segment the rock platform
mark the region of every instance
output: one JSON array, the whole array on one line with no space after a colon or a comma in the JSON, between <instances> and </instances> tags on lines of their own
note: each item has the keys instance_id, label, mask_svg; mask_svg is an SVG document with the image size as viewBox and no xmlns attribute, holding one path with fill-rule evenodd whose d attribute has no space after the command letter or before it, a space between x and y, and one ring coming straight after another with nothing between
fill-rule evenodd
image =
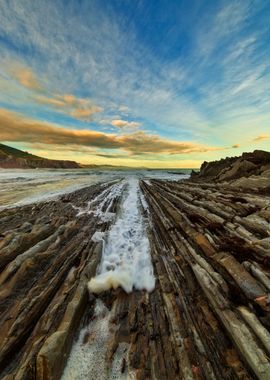
<instances>
[{"instance_id":1,"label":"rock platform","mask_svg":"<svg viewBox=\"0 0 270 380\"><path fill-rule=\"evenodd\" d=\"M87 283L95 275L102 253L101 243L90 239L96 231L108 231L118 212L125 186L120 193L113 190L121 181L91 186L63 196L57 200L2 210L0 214L0 378L6 380L60 380L72 347L84 326L90 326L81 344L91 346L97 337L90 329L98 318L105 318L106 312L95 315L96 302L102 302L108 313L108 335L104 363L108 380L112 377L112 370L118 362L118 378L169 380L176 379L255 379L270 380L270 194L205 182L173 182L161 180L141 180L139 185L147 203L140 205L146 223L156 283L154 292L137 291L127 294L120 288L97 295L87 293Z\"/></svg>"}]
</instances>

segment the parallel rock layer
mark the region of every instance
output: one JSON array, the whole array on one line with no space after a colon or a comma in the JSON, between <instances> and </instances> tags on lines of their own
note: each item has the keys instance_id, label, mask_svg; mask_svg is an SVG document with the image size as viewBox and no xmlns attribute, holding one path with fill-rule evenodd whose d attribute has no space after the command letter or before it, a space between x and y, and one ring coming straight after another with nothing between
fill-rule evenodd
<instances>
[{"instance_id":1,"label":"parallel rock layer","mask_svg":"<svg viewBox=\"0 0 270 380\"><path fill-rule=\"evenodd\" d=\"M270 367L270 296L270 196L235 189L218 185L154 180L139 182L145 199L140 206L147 228L156 283L153 292L137 291L127 294L120 288L97 295L87 293L87 282L94 276L101 257L101 245L90 239L97 231L106 232L114 222L113 215L117 213L126 186L118 182L89 187L63 197L59 200L2 211L0 215L1 238L0 243L0 300L1 336L0 349L1 379L9 380L14 379L60 379L65 367L63 379L74 378L117 379L135 378L140 379L269 379ZM85 362L76 363L82 350L86 358ZM93 362L87 364L87 354ZM97 356L99 344L103 347Z\"/></svg>"}]
</instances>

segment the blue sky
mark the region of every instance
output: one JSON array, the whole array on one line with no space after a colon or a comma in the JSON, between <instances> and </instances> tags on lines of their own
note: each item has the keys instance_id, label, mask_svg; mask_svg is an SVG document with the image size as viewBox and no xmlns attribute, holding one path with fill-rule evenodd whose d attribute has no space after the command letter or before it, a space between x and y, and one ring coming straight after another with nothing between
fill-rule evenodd
<instances>
[{"instance_id":1,"label":"blue sky","mask_svg":"<svg viewBox=\"0 0 270 380\"><path fill-rule=\"evenodd\" d=\"M53 158L75 159L81 162L88 163L160 167L198 167L202 161L215 159L257 149L270 149L270 3L264 0L190 1L139 1L103 0L95 1L15 0L0 2L0 114L1 140L13 146L30 150L34 153Z\"/></svg>"}]
</instances>

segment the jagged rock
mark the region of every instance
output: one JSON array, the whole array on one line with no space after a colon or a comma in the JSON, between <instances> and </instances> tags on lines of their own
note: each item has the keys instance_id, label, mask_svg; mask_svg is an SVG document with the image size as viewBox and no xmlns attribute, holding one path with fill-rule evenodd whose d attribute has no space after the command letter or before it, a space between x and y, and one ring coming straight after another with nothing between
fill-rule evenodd
<instances>
[{"instance_id":1,"label":"jagged rock","mask_svg":"<svg viewBox=\"0 0 270 380\"><path fill-rule=\"evenodd\" d=\"M218 161L208 162L205 161L201 166L198 176L201 178L210 177L214 178L219 175L222 170L226 169L235 163L238 159L238 157L234 157L230 158L227 157L226 159L222 159Z\"/></svg>"},{"instance_id":2,"label":"jagged rock","mask_svg":"<svg viewBox=\"0 0 270 380\"><path fill-rule=\"evenodd\" d=\"M47 338L40 350L37 356L36 363L36 379L41 380L53 380L59 378L61 375L69 353L76 330L80 323L81 318L87 305L88 300L87 287L87 283L94 275L95 277L96 270L101 258L102 247L99 243L98 246L93 249L89 259L85 263L85 267L80 276L80 279L74 295L67 305L65 313L61 322L56 331Z\"/></svg>"},{"instance_id":3,"label":"jagged rock","mask_svg":"<svg viewBox=\"0 0 270 380\"><path fill-rule=\"evenodd\" d=\"M123 376L144 380L199 379L227 380L232 379L257 379L268 380L270 371L269 348L270 308L270 246L269 241L270 197L259 193L238 189L218 183L150 180L139 182L148 205L145 217L148 221L148 234L156 283L155 289L150 293L135 291L129 294L120 289L106 291L98 296L88 295L86 284L93 275L100 260L100 244L90 239L96 231L106 232L114 220L102 218L102 212L92 213L92 208L116 214L121 196L118 192L108 201L104 201L115 182L90 187L62 196L59 200L0 211L0 261L2 286L0 296L0 378L4 380L56 380L60 378L74 340L82 327L95 322L100 317L107 321L109 334L105 349L104 364L108 377L116 361L120 358L119 373ZM103 302L106 313L96 317L94 309L97 302ZM90 347L96 338L90 331L84 338L82 344Z\"/></svg>"},{"instance_id":4,"label":"jagged rock","mask_svg":"<svg viewBox=\"0 0 270 380\"><path fill-rule=\"evenodd\" d=\"M65 196L71 201L64 204L61 200L42 203L35 207L31 205L18 208L5 210L0 213L1 234L4 236L0 250L1 285L0 300L0 332L1 336L0 349L0 378L22 379L27 380L39 378L59 378L65 361L62 357L64 348L68 352L70 343L87 305L87 281L95 274L96 268L100 260L100 250L95 249L96 244L90 238L98 227L101 231L108 229L111 222L100 219L102 215L88 215L88 203L90 199L98 207L104 199L97 196L104 191L109 191L116 181L101 186L97 185L74 192ZM55 348L50 351L50 355L46 356L46 346L52 336L59 333L65 338L61 342L63 350ZM113 193L107 206L103 204L104 212L115 212L119 201L119 195ZM48 372L45 368L47 362L51 363ZM26 225L26 220L31 220L31 224ZM78 216L79 209L83 213ZM1 224L2 216L5 222ZM20 219L16 219L19 213Z\"/></svg>"},{"instance_id":5,"label":"jagged rock","mask_svg":"<svg viewBox=\"0 0 270 380\"><path fill-rule=\"evenodd\" d=\"M250 153L245 153L245 151L242 155L243 160L246 160L255 164L256 165L263 165L270 164L270 152L259 150L255 150L254 152Z\"/></svg>"},{"instance_id":6,"label":"jagged rock","mask_svg":"<svg viewBox=\"0 0 270 380\"><path fill-rule=\"evenodd\" d=\"M249 176L249 174L252 170L256 169L256 165L249 161L239 159L228 169L223 169L219 175L217 175L218 180L222 181L226 181L237 178L245 176Z\"/></svg>"},{"instance_id":7,"label":"jagged rock","mask_svg":"<svg viewBox=\"0 0 270 380\"><path fill-rule=\"evenodd\" d=\"M212 180L216 182L225 182L229 185L235 187L254 187L260 189L270 189L270 152L256 150L251 153L244 153L239 157L232 157L210 162L204 162L201 166L200 170L197 174L194 170L191 174L191 179L195 181L207 181ZM248 177L248 180L245 178Z\"/></svg>"},{"instance_id":8,"label":"jagged rock","mask_svg":"<svg viewBox=\"0 0 270 380\"><path fill-rule=\"evenodd\" d=\"M270 249L266 252L259 242L265 239L257 239L260 234L264 235L267 230L267 223L261 229L258 224L246 225L244 205L251 203L257 205L252 211L253 215L252 220L262 222L256 215L260 213L269 202L270 198L261 197L265 202L259 202L259 197L239 192L236 197L233 191L209 184L187 183L177 183L152 180L150 186L146 182L142 182L142 188L149 205L153 239L158 251L170 258L162 272L160 279L169 278L169 282L174 283L173 277L174 265L179 265L179 270L178 278L186 279L186 284L182 282L175 286L174 298L178 300L178 295L188 289L190 293L185 300L186 305L180 309L186 316L186 331L192 331L189 336L192 342L193 352L208 358L209 362L201 367L198 359L196 367L201 377L210 378L249 378L267 379L269 372L269 328L270 324L269 313L270 309L269 288L270 270L266 263L270 256ZM234 366L229 347L221 346L226 342L212 343L216 349L221 349L223 360L225 356L231 372L225 374L223 364L219 362L220 366L217 371L216 358L209 356L210 348L205 335L202 341L205 351L199 351L197 338L202 336L202 325L192 328L191 309L195 308L195 299L204 299L208 300L215 324L215 331L226 331L226 336L240 356ZM205 216L201 208L208 208L212 204L211 210L214 214L215 207L220 208L229 206L234 210L233 214L223 214L224 222L215 227L205 224ZM181 199L189 200L193 206L199 197L199 206L191 214L187 205L183 209ZM211 247L210 251L203 246L201 239L196 239L196 234L193 229L198 233L202 230L202 235ZM184 269L190 267L197 280L196 285L191 286L190 277ZM185 361L184 367L187 372L192 369L191 353L187 350L189 361ZM201 309L196 311L196 320L203 318ZM176 226L172 229L167 227L168 223ZM239 231L245 232L239 240ZM241 224L241 231L236 225ZM238 318L240 310L242 318ZM243 373L245 367L249 371ZM229 251L224 253L224 247ZM196 293L191 292L195 287ZM246 232L245 227L251 229ZM258 249L252 244L256 243ZM218 327L220 322L223 327Z\"/></svg>"}]
</instances>

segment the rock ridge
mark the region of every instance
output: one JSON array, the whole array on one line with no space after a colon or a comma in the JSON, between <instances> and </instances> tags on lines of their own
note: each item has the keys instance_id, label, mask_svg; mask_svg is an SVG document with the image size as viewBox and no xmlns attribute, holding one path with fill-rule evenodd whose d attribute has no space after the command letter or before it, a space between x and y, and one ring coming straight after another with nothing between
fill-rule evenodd
<instances>
[{"instance_id":1,"label":"rock ridge","mask_svg":"<svg viewBox=\"0 0 270 380\"><path fill-rule=\"evenodd\" d=\"M257 183L259 187L263 187L270 186L270 152L259 150L255 150L249 153L244 153L240 156L232 157L210 162L204 162L201 166L199 172L191 172L191 179L194 181L203 181L226 182L230 182L244 178L252 178L252 184ZM242 183L247 187L247 181L243 180L239 182L239 187Z\"/></svg>"}]
</instances>

